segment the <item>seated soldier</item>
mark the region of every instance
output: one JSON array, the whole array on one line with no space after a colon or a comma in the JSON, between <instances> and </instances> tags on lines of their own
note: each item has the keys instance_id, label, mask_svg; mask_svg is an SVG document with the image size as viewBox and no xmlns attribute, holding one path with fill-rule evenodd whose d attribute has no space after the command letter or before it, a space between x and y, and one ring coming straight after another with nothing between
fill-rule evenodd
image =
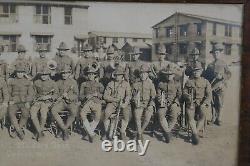
<instances>
[{"instance_id":1,"label":"seated soldier","mask_svg":"<svg viewBox=\"0 0 250 166\"><path fill-rule=\"evenodd\" d=\"M132 89L132 101L135 107L134 112L136 123L138 134L137 138L139 139L137 140L143 140L142 135L144 131L148 125L153 114L155 109L154 98L155 100L156 93L154 85L152 81L149 77L149 72L151 72L150 67L147 65L142 65L140 69L140 81L137 82L133 84ZM141 123L142 115L144 112L144 118L143 123L141 128Z\"/></svg>"},{"instance_id":2,"label":"seated soldier","mask_svg":"<svg viewBox=\"0 0 250 166\"><path fill-rule=\"evenodd\" d=\"M181 110L180 106L179 101L181 94L181 89L180 84L177 84L174 79L175 75L173 69L172 69L169 64L165 69L161 70L161 77L162 77L157 88L157 99L159 106L158 114L161 127L162 127L164 132L163 134L165 138L165 142L169 144L171 137L171 131L174 127L177 121L177 118L178 114Z\"/></svg>"},{"instance_id":3,"label":"seated soldier","mask_svg":"<svg viewBox=\"0 0 250 166\"><path fill-rule=\"evenodd\" d=\"M186 103L187 114L188 116L188 121L192 131L192 143L196 146L199 142L198 133L203 127L205 123L206 117L207 112L210 104L212 95L211 86L209 82L201 76L202 72L202 67L200 63L196 63L193 68L193 77L189 78L185 84L183 92L183 96Z\"/></svg>"},{"instance_id":4,"label":"seated soldier","mask_svg":"<svg viewBox=\"0 0 250 166\"><path fill-rule=\"evenodd\" d=\"M44 135L44 133L43 133L47 118L47 114L49 110L49 106L51 105L53 101L55 101L58 96L58 88L56 84L53 80L50 79L50 73L49 69L45 68L41 69L37 80L34 82L35 100L34 102L33 100L33 104L31 107L31 112L30 110L31 118L32 120L36 130L37 131L36 136L37 141L39 141ZM38 112L40 113L40 121L39 123Z\"/></svg>"},{"instance_id":5,"label":"seated soldier","mask_svg":"<svg viewBox=\"0 0 250 166\"><path fill-rule=\"evenodd\" d=\"M96 81L96 78L99 70L92 67L89 67L87 71L87 78L88 80L86 82L82 83L80 90L80 94L79 99L80 99L82 103L80 111L80 116L83 122L84 129L85 129L89 137L89 142L93 142L95 134L94 131L99 123L101 117L102 103L102 95L104 91L104 88L102 84ZM94 119L92 123L90 124L87 118L87 115L93 113L95 114Z\"/></svg>"},{"instance_id":6,"label":"seated soldier","mask_svg":"<svg viewBox=\"0 0 250 166\"><path fill-rule=\"evenodd\" d=\"M33 90L33 86L32 81L31 81L24 77L25 72L25 68L21 65L17 65L15 71L15 75L16 77L10 80L8 85L10 97L9 106L9 115L11 123L15 129L18 136L22 141L24 138L24 128L26 124L30 114L30 102L32 101L34 92ZM19 122L19 124L17 119L16 114L19 109L21 112L21 118Z\"/></svg>"},{"instance_id":7,"label":"seated soldier","mask_svg":"<svg viewBox=\"0 0 250 166\"><path fill-rule=\"evenodd\" d=\"M110 122L109 117L110 119L111 115L117 111L121 111L118 109L121 109L123 116L121 127L121 138L125 140L126 138L126 134L125 132L131 116L130 102L131 94L131 90L130 86L128 82L124 80L125 71L124 70L121 66L118 66L115 70L113 74L114 80L110 81L105 90L103 98L107 103L106 110L105 108L104 125L106 134L103 139L108 139L106 138L112 139L109 134L109 128Z\"/></svg>"},{"instance_id":8,"label":"seated soldier","mask_svg":"<svg viewBox=\"0 0 250 166\"><path fill-rule=\"evenodd\" d=\"M77 102L78 96L78 91L77 82L73 79L71 77L72 70L70 66L66 65L65 65L61 71L62 79L57 82L57 84L59 91L59 95L62 96L61 100L56 102L51 111L53 116L55 119L60 129L59 132L58 136L60 136L62 130L63 134L63 140L65 140L69 139L69 133L68 129L72 124L73 120L74 121L77 114L78 108ZM68 117L65 125L63 120L60 116L60 113L65 110L69 112L70 115Z\"/></svg>"}]
</instances>

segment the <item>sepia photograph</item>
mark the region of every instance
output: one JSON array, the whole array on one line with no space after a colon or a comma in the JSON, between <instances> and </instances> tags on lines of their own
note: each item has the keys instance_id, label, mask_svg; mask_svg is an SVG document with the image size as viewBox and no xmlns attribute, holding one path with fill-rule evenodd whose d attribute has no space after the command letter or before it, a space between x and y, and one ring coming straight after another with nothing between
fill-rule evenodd
<instances>
[{"instance_id":1,"label":"sepia photograph","mask_svg":"<svg viewBox=\"0 0 250 166\"><path fill-rule=\"evenodd\" d=\"M243 10L243 4L206 4L184 3L143 3L72 1L22 0L0 0L0 162L0 166L62 166L75 165L142 166L236 166L238 157L241 77Z\"/></svg>"}]
</instances>

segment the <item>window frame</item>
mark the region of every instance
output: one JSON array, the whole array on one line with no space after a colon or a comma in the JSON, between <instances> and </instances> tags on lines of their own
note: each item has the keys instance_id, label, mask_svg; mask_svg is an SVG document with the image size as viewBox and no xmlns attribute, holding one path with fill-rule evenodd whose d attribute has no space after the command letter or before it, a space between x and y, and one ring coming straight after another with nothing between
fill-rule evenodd
<instances>
[{"instance_id":1,"label":"window frame","mask_svg":"<svg viewBox=\"0 0 250 166\"><path fill-rule=\"evenodd\" d=\"M71 7L64 7L64 24L67 25L72 25L73 23L72 14L73 8ZM70 9L70 14L66 14L66 9ZM70 19L69 20L69 23L66 23L66 18Z\"/></svg>"},{"instance_id":2,"label":"window frame","mask_svg":"<svg viewBox=\"0 0 250 166\"><path fill-rule=\"evenodd\" d=\"M185 25L180 25L179 30L180 28L179 35L180 33L180 37L187 37L188 35L188 25L184 24ZM183 31L183 28L185 28L185 31Z\"/></svg>"},{"instance_id":3,"label":"window frame","mask_svg":"<svg viewBox=\"0 0 250 166\"><path fill-rule=\"evenodd\" d=\"M179 46L179 54L184 55L182 54L187 54L188 48L188 44L184 43L180 43ZM185 46L185 50L183 51L182 45L183 46Z\"/></svg>"},{"instance_id":4,"label":"window frame","mask_svg":"<svg viewBox=\"0 0 250 166\"><path fill-rule=\"evenodd\" d=\"M17 51L17 47L19 40L19 35L0 35L0 39L3 41L8 41L8 44L6 45L5 46L8 46L8 50L6 51L4 49L4 45L2 46L3 50L2 48L3 52L18 52ZM15 40L14 41L10 38L14 37ZM8 38L7 40L5 39Z\"/></svg>"},{"instance_id":5,"label":"window frame","mask_svg":"<svg viewBox=\"0 0 250 166\"><path fill-rule=\"evenodd\" d=\"M42 24L51 24L51 6L47 5L35 5L35 16L34 14L35 19L35 23ZM44 12L45 8L46 6L48 9L48 13L46 13ZM45 22L45 18L47 17L47 22ZM40 7L40 12L38 12L38 10Z\"/></svg>"},{"instance_id":6,"label":"window frame","mask_svg":"<svg viewBox=\"0 0 250 166\"><path fill-rule=\"evenodd\" d=\"M48 35L34 35L34 43L33 47L34 51L38 52L38 49L37 49L39 45L43 45L47 44L47 51L50 52L51 52L51 45L52 43L51 42L52 36ZM40 37L41 38L41 42L37 42L37 38ZM47 37L48 38L48 42L44 42L44 38Z\"/></svg>"},{"instance_id":7,"label":"window frame","mask_svg":"<svg viewBox=\"0 0 250 166\"><path fill-rule=\"evenodd\" d=\"M224 54L228 56L232 55L232 44L229 44L225 43L224 46L224 51L225 49Z\"/></svg>"}]
</instances>

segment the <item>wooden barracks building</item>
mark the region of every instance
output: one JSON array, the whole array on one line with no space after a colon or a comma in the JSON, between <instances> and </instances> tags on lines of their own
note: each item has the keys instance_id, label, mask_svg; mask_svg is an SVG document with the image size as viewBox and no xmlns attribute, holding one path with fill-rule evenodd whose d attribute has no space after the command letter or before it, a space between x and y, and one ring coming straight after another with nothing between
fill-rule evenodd
<instances>
[{"instance_id":1,"label":"wooden barracks building","mask_svg":"<svg viewBox=\"0 0 250 166\"><path fill-rule=\"evenodd\" d=\"M159 44L163 44L166 46L166 50L169 54L169 60L177 62L187 60L187 56L193 47L197 47L201 53L201 61L206 62L211 61L212 57L209 52L215 44L221 45L224 49L225 57L231 57L229 59L236 58L240 56L241 52L241 24L237 22L230 21L214 18L206 17L184 13L180 13L176 12L174 14L153 26L152 55L152 61L157 59L156 53L157 48Z\"/></svg>"},{"instance_id":2,"label":"wooden barracks building","mask_svg":"<svg viewBox=\"0 0 250 166\"><path fill-rule=\"evenodd\" d=\"M79 2L42 1L20 0L17 1L13 0L0 0L0 51L3 57L8 57L7 60L13 60L17 54L16 51L16 46L19 44L23 44L26 48L28 50L27 55L30 56L34 56L38 55L36 51L39 44L43 44L47 46L48 50L49 50L48 57L54 56L57 48L62 40L67 44L69 48L76 48L80 50L83 43L87 40L88 36L88 10L89 6Z\"/></svg>"}]
</instances>

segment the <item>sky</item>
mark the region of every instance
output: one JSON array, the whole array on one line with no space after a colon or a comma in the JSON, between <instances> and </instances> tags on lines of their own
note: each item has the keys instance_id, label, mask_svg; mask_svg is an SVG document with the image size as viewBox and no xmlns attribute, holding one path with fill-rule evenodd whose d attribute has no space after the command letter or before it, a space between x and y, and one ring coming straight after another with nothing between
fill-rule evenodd
<instances>
[{"instance_id":1,"label":"sky","mask_svg":"<svg viewBox=\"0 0 250 166\"><path fill-rule=\"evenodd\" d=\"M214 4L161 4L157 3L153 4L143 3L115 3L93 2L84 2L90 6L88 11L89 23L89 31L94 31L123 32L152 33L152 26L166 18L171 15L175 12L182 12L204 16L218 18L240 22L242 22L242 5L220 4L212 5Z\"/></svg>"}]
</instances>

